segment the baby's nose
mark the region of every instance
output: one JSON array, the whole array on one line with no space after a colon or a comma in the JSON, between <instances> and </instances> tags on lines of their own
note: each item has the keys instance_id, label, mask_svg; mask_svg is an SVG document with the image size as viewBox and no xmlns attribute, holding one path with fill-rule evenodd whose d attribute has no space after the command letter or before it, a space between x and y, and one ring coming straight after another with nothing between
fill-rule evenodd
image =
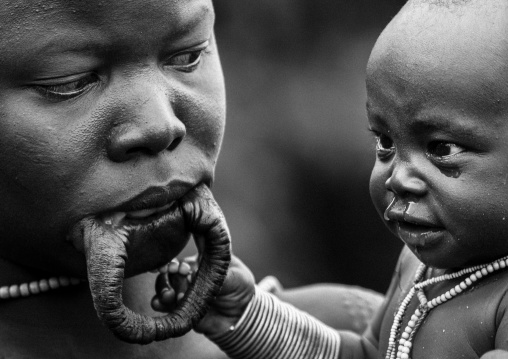
<instances>
[{"instance_id":1,"label":"baby's nose","mask_svg":"<svg viewBox=\"0 0 508 359\"><path fill-rule=\"evenodd\" d=\"M394 161L390 175L386 181L385 184L386 189L396 194L401 197L411 195L421 196L425 194L427 187L425 180L422 177L420 172L413 164L403 161Z\"/></svg>"},{"instance_id":2,"label":"baby's nose","mask_svg":"<svg viewBox=\"0 0 508 359\"><path fill-rule=\"evenodd\" d=\"M178 146L186 134L186 127L175 114L171 101L163 90L146 86L134 92L130 92L130 99L125 99L124 106L116 111L115 125L111 132L108 143L107 152L110 159L116 162L123 162L142 155L155 155L165 150L172 151Z\"/></svg>"}]
</instances>

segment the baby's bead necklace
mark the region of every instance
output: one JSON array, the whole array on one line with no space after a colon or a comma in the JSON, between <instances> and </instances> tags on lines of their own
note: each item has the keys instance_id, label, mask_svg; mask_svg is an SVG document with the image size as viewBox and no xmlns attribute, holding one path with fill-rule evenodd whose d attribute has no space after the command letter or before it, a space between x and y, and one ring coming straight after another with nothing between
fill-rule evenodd
<instances>
[{"instance_id":1,"label":"baby's bead necklace","mask_svg":"<svg viewBox=\"0 0 508 359\"><path fill-rule=\"evenodd\" d=\"M495 271L508 267L508 255L488 264L480 265L460 270L460 271L435 277L422 281L427 269L427 265L420 264L415 274L414 284L402 301L395 315L393 324L390 331L386 359L409 359L413 343L413 339L420 326L430 311L437 306L453 298L471 286L477 281ZM436 297L429 301L426 297L423 288L447 280L455 279L469 274L469 276L457 285L441 295ZM402 322L405 312L415 293L419 300L420 304L411 317L402 333L400 331ZM397 337L400 335L397 348Z\"/></svg>"}]
</instances>

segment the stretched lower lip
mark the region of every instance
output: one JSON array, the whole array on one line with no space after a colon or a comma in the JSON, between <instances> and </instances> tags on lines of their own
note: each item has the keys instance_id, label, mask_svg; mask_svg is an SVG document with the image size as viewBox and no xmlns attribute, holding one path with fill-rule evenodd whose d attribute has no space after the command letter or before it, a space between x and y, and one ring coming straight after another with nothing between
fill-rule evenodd
<instances>
[{"instance_id":1,"label":"stretched lower lip","mask_svg":"<svg viewBox=\"0 0 508 359\"><path fill-rule=\"evenodd\" d=\"M408 245L412 246L427 247L434 245L440 242L443 238L445 234L445 228L424 226L412 224L405 222L397 222L397 233L400 239Z\"/></svg>"},{"instance_id":2,"label":"stretched lower lip","mask_svg":"<svg viewBox=\"0 0 508 359\"><path fill-rule=\"evenodd\" d=\"M121 226L127 224L139 224L142 222L150 221L154 220L159 217L171 208L175 203L174 201L170 203L160 207L150 208L136 211L122 212L115 212L104 216L103 220L105 224L116 227Z\"/></svg>"}]
</instances>

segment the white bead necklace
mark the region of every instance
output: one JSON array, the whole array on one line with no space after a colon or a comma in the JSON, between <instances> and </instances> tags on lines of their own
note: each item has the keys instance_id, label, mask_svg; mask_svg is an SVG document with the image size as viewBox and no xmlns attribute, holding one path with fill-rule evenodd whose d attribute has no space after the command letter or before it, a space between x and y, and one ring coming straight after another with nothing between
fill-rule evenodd
<instances>
[{"instance_id":1,"label":"white bead necklace","mask_svg":"<svg viewBox=\"0 0 508 359\"><path fill-rule=\"evenodd\" d=\"M385 359L393 359L398 358L405 359L409 359L413 341L415 334L430 310L458 295L483 277L498 270L508 267L508 256L487 264L475 266L461 270L457 272L428 279L422 282L422 280L427 268L424 264L420 264L415 274L414 284L400 305L391 328L387 351ZM461 277L470 273L468 277L445 293L429 301L426 298L423 288L432 284ZM416 292L420 304L408 322L406 327L400 335L397 350L395 350L402 322L406 309Z\"/></svg>"},{"instance_id":2,"label":"white bead necklace","mask_svg":"<svg viewBox=\"0 0 508 359\"><path fill-rule=\"evenodd\" d=\"M21 284L15 284L8 286L4 286L0 287L0 299L9 299L21 297L26 297L37 294L45 292L63 287L80 284L81 280L71 277L61 276L59 277L52 277L48 279L44 279Z\"/></svg>"}]
</instances>

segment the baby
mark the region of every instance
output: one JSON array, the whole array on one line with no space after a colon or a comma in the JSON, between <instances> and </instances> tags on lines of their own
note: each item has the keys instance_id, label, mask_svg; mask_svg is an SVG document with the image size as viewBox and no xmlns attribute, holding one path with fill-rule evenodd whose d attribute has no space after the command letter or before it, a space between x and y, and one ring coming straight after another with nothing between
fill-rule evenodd
<instances>
[{"instance_id":1,"label":"baby","mask_svg":"<svg viewBox=\"0 0 508 359\"><path fill-rule=\"evenodd\" d=\"M367 70L367 105L369 126L376 139L376 162L371 175L370 192L377 211L389 229L405 243L384 303L369 327L362 336L343 331L337 332L256 288L249 272L238 260L234 261L226 282L210 313L201 322L197 329L216 342L233 358L508 358L508 40L508 0L410 0L381 34L371 54ZM154 309L165 310L173 305L159 292L154 301ZM365 263L375 269L375 263Z\"/></svg>"}]
</instances>

